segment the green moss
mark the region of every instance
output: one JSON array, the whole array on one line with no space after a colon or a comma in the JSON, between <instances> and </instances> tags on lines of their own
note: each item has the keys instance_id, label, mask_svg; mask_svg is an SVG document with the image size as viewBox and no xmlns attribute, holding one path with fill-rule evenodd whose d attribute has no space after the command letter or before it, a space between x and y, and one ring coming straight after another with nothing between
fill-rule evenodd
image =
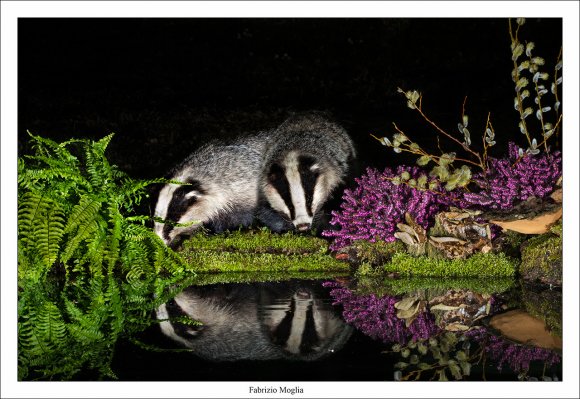
<instances>
[{"instance_id":1,"label":"green moss","mask_svg":"<svg viewBox=\"0 0 580 399\"><path fill-rule=\"evenodd\" d=\"M556 235L560 237L562 237L563 233L563 224L561 220L560 221L552 226L550 230L551 233Z\"/></svg>"},{"instance_id":2,"label":"green moss","mask_svg":"<svg viewBox=\"0 0 580 399\"><path fill-rule=\"evenodd\" d=\"M292 234L294 233L274 234L266 229L260 229L249 231L238 231L228 232L217 235L208 235L201 232L193 236L183 243L182 252L185 254L191 251L203 250L254 253L300 254L328 253L328 243L323 239L311 236Z\"/></svg>"},{"instance_id":3,"label":"green moss","mask_svg":"<svg viewBox=\"0 0 580 399\"><path fill-rule=\"evenodd\" d=\"M383 264L389 261L396 252L405 252L405 246L401 241L387 242L380 240L376 242L371 242L364 240L359 240L353 243L358 258L362 263L367 262L373 265L378 265Z\"/></svg>"},{"instance_id":4,"label":"green moss","mask_svg":"<svg viewBox=\"0 0 580 399\"><path fill-rule=\"evenodd\" d=\"M366 277L358 279L355 291L362 295L372 293L379 296L389 295L394 296L406 294L418 291L428 292L427 298L445 294L449 290L468 290L482 294L494 294L506 292L514 285L515 280L511 277L485 278L443 278L425 277L403 278L395 279L389 278Z\"/></svg>"},{"instance_id":5,"label":"green moss","mask_svg":"<svg viewBox=\"0 0 580 399\"><path fill-rule=\"evenodd\" d=\"M201 250L182 255L186 261L195 272L254 272L267 271L271 272L292 271L296 272L309 271L348 271L350 267L347 263L341 262L326 254L298 255L269 254L251 253L221 252L204 250Z\"/></svg>"},{"instance_id":6,"label":"green moss","mask_svg":"<svg viewBox=\"0 0 580 399\"><path fill-rule=\"evenodd\" d=\"M489 253L486 254L478 253L467 259L435 259L423 256L419 257L414 257L405 253L396 253L390 262L383 267L386 272L394 272L404 277L474 277L478 278L509 277L514 276L517 268L517 261L508 257L502 253L497 254Z\"/></svg>"},{"instance_id":7,"label":"green moss","mask_svg":"<svg viewBox=\"0 0 580 399\"><path fill-rule=\"evenodd\" d=\"M548 233L530 239L522 246L520 272L523 278L529 281L539 281L548 284L557 285L561 285L562 281L562 239L561 235ZM556 226L555 231L559 231Z\"/></svg>"},{"instance_id":8,"label":"green moss","mask_svg":"<svg viewBox=\"0 0 580 399\"><path fill-rule=\"evenodd\" d=\"M202 273L233 272L316 272L329 271L348 272L350 267L347 263L339 261L328 254L328 245L326 241L319 238L288 233L280 235L263 230L244 232L238 231L215 235L209 235L198 233L184 243L181 254L188 264L191 270Z\"/></svg>"},{"instance_id":9,"label":"green moss","mask_svg":"<svg viewBox=\"0 0 580 399\"><path fill-rule=\"evenodd\" d=\"M197 286L214 284L235 283L273 282L277 282L286 281L294 279L305 280L314 280L333 279L339 277L346 277L350 274L343 272L336 272L332 273L326 272L249 272L245 273L231 272L223 273L198 273L191 283Z\"/></svg>"},{"instance_id":10,"label":"green moss","mask_svg":"<svg viewBox=\"0 0 580 399\"><path fill-rule=\"evenodd\" d=\"M502 245L501 250L509 256L519 258L521 254L520 253L520 247L530 236L528 235L509 230L505 230L507 231L502 232L501 241Z\"/></svg>"}]
</instances>

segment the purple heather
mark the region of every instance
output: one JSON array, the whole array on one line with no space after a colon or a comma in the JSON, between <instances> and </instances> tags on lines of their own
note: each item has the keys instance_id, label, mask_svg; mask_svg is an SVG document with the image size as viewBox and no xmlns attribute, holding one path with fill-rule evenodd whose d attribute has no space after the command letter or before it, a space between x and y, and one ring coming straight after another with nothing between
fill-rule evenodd
<instances>
[{"instance_id":1,"label":"purple heather","mask_svg":"<svg viewBox=\"0 0 580 399\"><path fill-rule=\"evenodd\" d=\"M562 159L560 151L549 154L537 155L525 154L520 158L518 154L520 149L513 143L509 143L509 157L505 159L489 158L489 169L484 173L480 173L474 176L472 180L480 188L479 192L466 193L462 196L470 207L476 206L481 209L509 209L514 206L517 201L523 201L532 196L543 198L547 196L554 190L556 181L562 174Z\"/></svg>"},{"instance_id":2,"label":"purple heather","mask_svg":"<svg viewBox=\"0 0 580 399\"><path fill-rule=\"evenodd\" d=\"M395 240L394 234L397 230L396 224L404 221L404 215L407 211L413 216L417 223L426 228L432 223L435 214L447 207L452 201L449 196L438 195L430 191L416 189L404 184L394 184L390 179L400 175L404 172L408 172L411 179L416 179L425 172L418 167L400 166L394 171L388 167L382 172L369 167L364 175L356 179L357 187L345 190L340 210L332 212L331 224L341 227L337 230L328 230L322 233L327 237L333 237L335 240L331 246L331 250L337 250L346 246L357 240L367 240L372 242L379 240L390 242Z\"/></svg>"}]
</instances>

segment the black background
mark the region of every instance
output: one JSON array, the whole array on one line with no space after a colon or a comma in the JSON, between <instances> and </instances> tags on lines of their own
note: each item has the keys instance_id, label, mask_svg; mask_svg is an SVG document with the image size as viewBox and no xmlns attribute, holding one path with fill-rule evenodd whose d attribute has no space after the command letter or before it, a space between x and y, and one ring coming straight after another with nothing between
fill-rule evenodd
<instances>
[{"instance_id":1,"label":"black background","mask_svg":"<svg viewBox=\"0 0 580 399\"><path fill-rule=\"evenodd\" d=\"M359 149L358 170L370 165L380 167L415 161L383 147L368 135L392 136L394 121L413 139L426 146L436 142L434 130L409 109L396 88L415 89L424 94L423 107L432 119L456 135L465 96L474 146L479 145L487 116L490 111L498 142L495 155L502 155L511 139L524 144L517 125L518 115L513 108L512 63L507 19L334 19L330 18L278 19L119 19L41 19L23 18L18 23L18 129L20 154L28 152L26 130L59 140L75 137L100 138L111 132L117 133L109 149L109 158L132 176L139 178L162 176L203 142L214 137L224 138L244 132L272 128L293 111L323 110L347 128ZM561 47L562 19L528 19L520 32L520 40L537 42L534 54L544 56L550 72ZM445 151L458 150L449 145Z\"/></svg>"}]
</instances>

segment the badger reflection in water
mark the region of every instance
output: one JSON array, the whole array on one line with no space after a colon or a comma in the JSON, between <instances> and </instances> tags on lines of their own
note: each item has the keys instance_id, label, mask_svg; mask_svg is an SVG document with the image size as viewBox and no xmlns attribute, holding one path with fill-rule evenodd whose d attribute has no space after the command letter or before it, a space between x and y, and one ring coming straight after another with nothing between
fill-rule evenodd
<instances>
[{"instance_id":1,"label":"badger reflection in water","mask_svg":"<svg viewBox=\"0 0 580 399\"><path fill-rule=\"evenodd\" d=\"M259 360L285 359L312 360L320 359L340 349L351 335L352 330L335 312L330 303L321 299L319 295L321 288L318 283L302 283L252 284L220 285L188 288L171 300L157 309L157 318L161 321L160 326L163 333L183 345L194 350L195 354L208 360L229 361L246 359ZM192 326L177 322L178 318L185 316L204 324L200 326Z\"/></svg>"}]
</instances>

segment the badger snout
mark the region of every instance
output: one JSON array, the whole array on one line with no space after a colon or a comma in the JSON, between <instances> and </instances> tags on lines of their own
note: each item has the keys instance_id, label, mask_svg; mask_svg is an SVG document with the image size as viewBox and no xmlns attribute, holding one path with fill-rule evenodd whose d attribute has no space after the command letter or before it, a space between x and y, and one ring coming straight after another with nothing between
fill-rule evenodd
<instances>
[{"instance_id":1,"label":"badger snout","mask_svg":"<svg viewBox=\"0 0 580 399\"><path fill-rule=\"evenodd\" d=\"M311 226L309 223L300 223L295 226L297 231L300 232L306 232L310 230Z\"/></svg>"}]
</instances>

